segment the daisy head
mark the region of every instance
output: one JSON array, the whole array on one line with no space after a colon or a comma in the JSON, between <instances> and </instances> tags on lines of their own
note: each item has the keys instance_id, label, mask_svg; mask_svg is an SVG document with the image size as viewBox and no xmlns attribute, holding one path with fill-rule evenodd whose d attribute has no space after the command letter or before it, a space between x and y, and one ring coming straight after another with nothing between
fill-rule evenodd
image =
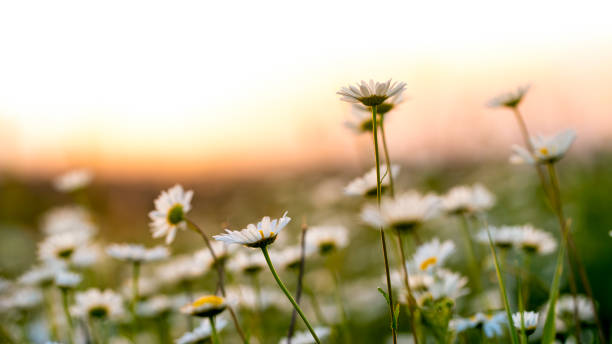
<instances>
[{"instance_id":1,"label":"daisy head","mask_svg":"<svg viewBox=\"0 0 612 344\"><path fill-rule=\"evenodd\" d=\"M52 265L46 264L42 265L33 267L27 271L18 278L18 283L28 286L35 287L44 287L48 286L52 284L55 278L55 276L58 270L58 265Z\"/></svg>"},{"instance_id":2,"label":"daisy head","mask_svg":"<svg viewBox=\"0 0 612 344\"><path fill-rule=\"evenodd\" d=\"M138 304L137 311L138 315L147 318L155 318L169 314L172 310L173 305L171 301L167 296L163 295L156 295Z\"/></svg>"},{"instance_id":3,"label":"daisy head","mask_svg":"<svg viewBox=\"0 0 612 344\"><path fill-rule=\"evenodd\" d=\"M440 198L433 194L422 195L414 190L397 196L392 199L383 199L381 203L380 207L370 204L364 206L361 215L362 220L371 226L390 228L401 232L405 232L414 230L424 222L434 217L438 214L440 206Z\"/></svg>"},{"instance_id":4,"label":"daisy head","mask_svg":"<svg viewBox=\"0 0 612 344\"><path fill-rule=\"evenodd\" d=\"M213 236L214 239L230 244L241 244L248 247L258 248L267 246L273 243L280 232L291 220L291 218L286 216L288 212L285 212L281 218L272 220L266 216L261 221L256 224L250 224L244 229L237 231L232 231L228 229L224 229L227 233Z\"/></svg>"},{"instance_id":5,"label":"daisy head","mask_svg":"<svg viewBox=\"0 0 612 344\"><path fill-rule=\"evenodd\" d=\"M539 313L530 311L525 311L523 312L517 312L512 315L512 320L515 328L519 329L523 329L527 335L532 334L536 329L538 322Z\"/></svg>"},{"instance_id":6,"label":"daisy head","mask_svg":"<svg viewBox=\"0 0 612 344\"><path fill-rule=\"evenodd\" d=\"M342 96L341 100L353 103L360 103L365 106L377 106L382 104L389 98L400 94L404 91L406 83L400 82L395 82L391 83L391 78L386 82L375 82L371 80L368 82L362 81L355 85L351 85L342 88L336 93Z\"/></svg>"},{"instance_id":7,"label":"daisy head","mask_svg":"<svg viewBox=\"0 0 612 344\"><path fill-rule=\"evenodd\" d=\"M472 186L457 186L450 189L442 199L442 206L445 212L452 215L457 214L472 214L490 209L495 203L495 196L479 183Z\"/></svg>"},{"instance_id":8,"label":"daisy head","mask_svg":"<svg viewBox=\"0 0 612 344\"><path fill-rule=\"evenodd\" d=\"M209 321L202 321L201 325L196 328L192 331L186 333L178 339L176 340L176 344L192 344L207 343L211 340L212 336L212 328ZM224 318L220 317L214 319L216 330L219 331L223 330L227 326L227 322Z\"/></svg>"},{"instance_id":9,"label":"daisy head","mask_svg":"<svg viewBox=\"0 0 612 344\"><path fill-rule=\"evenodd\" d=\"M594 311L593 306L589 299L586 296L577 294L575 301L573 295L563 295L558 299L555 311L560 320L567 324L574 324L574 310L576 307L577 311L579 321L587 323L593 323L594 319Z\"/></svg>"},{"instance_id":10,"label":"daisy head","mask_svg":"<svg viewBox=\"0 0 612 344\"><path fill-rule=\"evenodd\" d=\"M369 132L371 133L373 129L372 117L371 113L367 111L365 107L352 106L351 109L351 118L344 122L345 127L357 134Z\"/></svg>"},{"instance_id":11,"label":"daisy head","mask_svg":"<svg viewBox=\"0 0 612 344\"><path fill-rule=\"evenodd\" d=\"M416 269L423 272L427 271L431 271L438 267L442 266L446 260L455 250L455 246L453 242L449 240L442 242L437 238L434 239L419 246L416 251L413 257L413 264Z\"/></svg>"},{"instance_id":12,"label":"daisy head","mask_svg":"<svg viewBox=\"0 0 612 344\"><path fill-rule=\"evenodd\" d=\"M515 91L502 94L490 100L487 105L494 108L501 107L512 108L516 108L520 103L530 88L530 85L523 85L525 86L518 87Z\"/></svg>"},{"instance_id":13,"label":"daisy head","mask_svg":"<svg viewBox=\"0 0 612 344\"><path fill-rule=\"evenodd\" d=\"M187 225L185 215L191 210L191 201L193 194L193 190L185 191L182 186L177 184L168 190L162 192L154 202L155 209L148 214L151 221L150 225L154 238L166 236L166 243L169 244L174 240L178 229L185 229Z\"/></svg>"},{"instance_id":14,"label":"daisy head","mask_svg":"<svg viewBox=\"0 0 612 344\"><path fill-rule=\"evenodd\" d=\"M284 269L295 270L299 269L301 263L302 251L300 246L289 246L277 252L272 256L278 261L274 263L276 263ZM311 254L313 250L306 246L304 252L304 257L307 258Z\"/></svg>"},{"instance_id":15,"label":"daisy head","mask_svg":"<svg viewBox=\"0 0 612 344\"><path fill-rule=\"evenodd\" d=\"M489 226L488 231L485 229L478 233L476 240L482 244L489 245L489 233L490 233L492 244L501 249L510 249L514 247L518 235L517 226L500 226L502 227Z\"/></svg>"},{"instance_id":16,"label":"daisy head","mask_svg":"<svg viewBox=\"0 0 612 344\"><path fill-rule=\"evenodd\" d=\"M256 274L264 269L268 265L264 257L256 252L249 254L244 252L240 252L230 259L228 263L228 269L232 271L247 275L252 275ZM272 257L276 259L277 255L276 253L272 253Z\"/></svg>"},{"instance_id":17,"label":"daisy head","mask_svg":"<svg viewBox=\"0 0 612 344\"><path fill-rule=\"evenodd\" d=\"M80 284L82 280L82 276L80 274L72 272L65 270L60 270L56 273L54 281L57 287L61 289L71 289L75 288L79 284Z\"/></svg>"},{"instance_id":18,"label":"daisy head","mask_svg":"<svg viewBox=\"0 0 612 344\"><path fill-rule=\"evenodd\" d=\"M344 189L344 194L351 196L361 196L371 198L375 198L377 194L376 168L375 167L361 177L359 177L350 182ZM389 188L389 180L386 166L380 166L381 186L381 192L383 193ZM396 177L399 172L399 166L395 165L391 165L391 173Z\"/></svg>"},{"instance_id":19,"label":"daisy head","mask_svg":"<svg viewBox=\"0 0 612 344\"><path fill-rule=\"evenodd\" d=\"M550 164L559 161L566 153L576 138L576 134L574 130L569 129L552 136L535 136L530 139L534 150L532 154L522 146L515 145L512 147L513 151L513 155L509 158L511 162L517 164L523 163L534 164Z\"/></svg>"},{"instance_id":20,"label":"daisy head","mask_svg":"<svg viewBox=\"0 0 612 344\"><path fill-rule=\"evenodd\" d=\"M92 173L86 169L76 169L65 173L55 178L53 182L54 187L59 191L64 192L70 192L78 190L84 188L89 185L93 177Z\"/></svg>"},{"instance_id":21,"label":"daisy head","mask_svg":"<svg viewBox=\"0 0 612 344\"><path fill-rule=\"evenodd\" d=\"M319 254L324 255L334 252L347 246L348 244L348 230L342 226L315 226L310 228L306 233L306 246L311 250L319 252Z\"/></svg>"},{"instance_id":22,"label":"daisy head","mask_svg":"<svg viewBox=\"0 0 612 344\"><path fill-rule=\"evenodd\" d=\"M99 318L103 319L120 317L124 313L123 302L121 296L110 290L101 291L98 289L90 289L84 292L77 293L75 297L76 299L75 305L72 308L72 313L78 317L89 318Z\"/></svg>"},{"instance_id":23,"label":"daisy head","mask_svg":"<svg viewBox=\"0 0 612 344\"><path fill-rule=\"evenodd\" d=\"M94 235L97 230L92 221L91 216L85 208L78 206L64 206L60 207L56 207L49 210L44 214L41 224L42 230L46 235L50 236L67 232L74 232L85 233L90 237Z\"/></svg>"},{"instance_id":24,"label":"daisy head","mask_svg":"<svg viewBox=\"0 0 612 344\"><path fill-rule=\"evenodd\" d=\"M136 263L154 262L166 259L169 255L169 251L166 247L158 246L151 248L147 248L142 245L136 244L112 244L106 248L107 254L116 259L129 262Z\"/></svg>"},{"instance_id":25,"label":"daisy head","mask_svg":"<svg viewBox=\"0 0 612 344\"><path fill-rule=\"evenodd\" d=\"M65 262L70 260L76 251L87 244L89 240L87 233L73 232L66 232L50 236L40 243L38 247L38 256L41 261L52 262L61 261Z\"/></svg>"},{"instance_id":26,"label":"daisy head","mask_svg":"<svg viewBox=\"0 0 612 344\"><path fill-rule=\"evenodd\" d=\"M535 228L531 225L526 225L516 227L515 246L520 249L529 254L541 254L543 255L552 253L556 248L557 244L553 235L548 232Z\"/></svg>"},{"instance_id":27,"label":"daisy head","mask_svg":"<svg viewBox=\"0 0 612 344\"><path fill-rule=\"evenodd\" d=\"M219 314L225 310L227 306L225 299L222 297L214 295L207 295L199 298L193 302L186 305L181 308L181 313L201 317L212 317Z\"/></svg>"},{"instance_id":28,"label":"daisy head","mask_svg":"<svg viewBox=\"0 0 612 344\"><path fill-rule=\"evenodd\" d=\"M224 242L216 241L211 242L212 249L218 262L223 265L228 261L233 254L239 247L234 245L229 245ZM207 247L196 252L193 258L208 268L214 268L215 260L211 254L210 250Z\"/></svg>"},{"instance_id":29,"label":"daisy head","mask_svg":"<svg viewBox=\"0 0 612 344\"><path fill-rule=\"evenodd\" d=\"M201 277L208 271L208 267L202 264L191 255L182 255L176 257L171 260L164 263L156 268L156 276L166 284L175 284L192 281Z\"/></svg>"}]
</instances>

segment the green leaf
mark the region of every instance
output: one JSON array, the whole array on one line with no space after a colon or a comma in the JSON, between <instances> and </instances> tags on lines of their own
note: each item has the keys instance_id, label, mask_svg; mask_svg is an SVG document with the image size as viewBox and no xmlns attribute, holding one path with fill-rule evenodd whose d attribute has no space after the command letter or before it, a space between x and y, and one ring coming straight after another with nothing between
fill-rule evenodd
<instances>
[{"instance_id":1,"label":"green leaf","mask_svg":"<svg viewBox=\"0 0 612 344\"><path fill-rule=\"evenodd\" d=\"M387 294L382 288L378 287L377 290L378 288L379 293L381 293L384 297L388 305L390 304L390 302L389 298Z\"/></svg>"},{"instance_id":2,"label":"green leaf","mask_svg":"<svg viewBox=\"0 0 612 344\"><path fill-rule=\"evenodd\" d=\"M396 331L399 327L399 317L400 309L400 305L399 303L395 305L394 311L395 327Z\"/></svg>"}]
</instances>

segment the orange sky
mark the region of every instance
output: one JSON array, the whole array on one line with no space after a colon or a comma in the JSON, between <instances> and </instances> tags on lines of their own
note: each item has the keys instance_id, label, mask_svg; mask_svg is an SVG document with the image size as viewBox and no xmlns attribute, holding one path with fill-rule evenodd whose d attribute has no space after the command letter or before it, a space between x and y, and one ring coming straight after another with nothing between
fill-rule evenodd
<instances>
[{"instance_id":1,"label":"orange sky","mask_svg":"<svg viewBox=\"0 0 612 344\"><path fill-rule=\"evenodd\" d=\"M508 145L519 141L511 116L503 111L487 109L482 105L492 96L525 83L534 85L523 107L532 130L548 133L571 126L579 132L578 146L604 145L612 136L612 24L609 18L612 8L609 1L585 1L577 8L574 3L517 1L508 3L486 1L410 3L404 2L358 2L354 1L293 3L284 1L234 3L109 1L96 4L81 1L23 2L0 4L0 144L0 165L25 174L51 173L81 164L108 175L193 175L204 171L236 175L271 167L306 166L327 161L357 162L357 147L367 146L340 125L349 116L348 105L339 101L335 93L341 86L365 78L386 79L391 77L407 82L408 101L388 121L391 151L397 158L430 161L451 155L508 154Z\"/></svg>"}]
</instances>

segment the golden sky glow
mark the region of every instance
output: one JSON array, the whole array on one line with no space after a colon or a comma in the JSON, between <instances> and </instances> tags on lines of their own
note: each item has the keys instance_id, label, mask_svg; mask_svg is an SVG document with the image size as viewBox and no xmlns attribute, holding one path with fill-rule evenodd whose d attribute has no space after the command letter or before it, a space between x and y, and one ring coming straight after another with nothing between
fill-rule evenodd
<instances>
[{"instance_id":1,"label":"golden sky glow","mask_svg":"<svg viewBox=\"0 0 612 344\"><path fill-rule=\"evenodd\" d=\"M55 171L81 164L109 174L194 174L203 171L237 174L266 166L300 166L341 156L351 162L356 160L354 137L340 125L349 116L348 105L339 101L335 93L341 86L365 78L406 80L409 100L389 121L389 134L394 155L406 159L432 160L449 154L508 153L507 144L519 141L510 115L482 106L490 97L525 83L534 85L523 106L530 126L548 133L571 126L578 130L580 145L600 144L612 136L612 20L612 2L606 1L563 2L555 1L451 1L445 2L271 1L217 2L197 1L17 1L0 3L0 143L4 148L0 154L0 164L29 173Z\"/></svg>"}]
</instances>

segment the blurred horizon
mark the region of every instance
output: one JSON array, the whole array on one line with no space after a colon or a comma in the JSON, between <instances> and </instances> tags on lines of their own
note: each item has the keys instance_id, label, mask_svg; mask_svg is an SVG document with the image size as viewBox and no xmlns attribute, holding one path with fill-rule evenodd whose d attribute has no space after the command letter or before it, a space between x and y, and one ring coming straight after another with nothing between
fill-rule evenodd
<instances>
[{"instance_id":1,"label":"blurred horizon","mask_svg":"<svg viewBox=\"0 0 612 344\"><path fill-rule=\"evenodd\" d=\"M570 127L578 132L578 141L569 156L607 148L612 137L612 44L611 3L595 0L577 6L554 2L516 2L511 5L478 1L456 4L427 3L413 4L380 3L380 8L389 9L384 28L368 22L370 3L313 3L290 6L283 2L244 3L237 9L232 4L188 2L173 6L143 2L91 4L67 0L59 3L23 2L0 4L0 44L4 47L0 65L0 169L29 176L48 177L75 167L86 167L109 179L176 179L203 176L239 176L289 172L332 166L365 169L371 166L367 137L356 137L341 124L350 117L349 105L340 101L335 92L341 87L366 78L407 81L407 101L390 115L387 128L392 158L409 163L432 163L448 160L507 159L511 144L522 142L510 111L485 108L485 103L492 97L528 83L533 86L521 107L532 133L551 134Z\"/></svg>"}]
</instances>

